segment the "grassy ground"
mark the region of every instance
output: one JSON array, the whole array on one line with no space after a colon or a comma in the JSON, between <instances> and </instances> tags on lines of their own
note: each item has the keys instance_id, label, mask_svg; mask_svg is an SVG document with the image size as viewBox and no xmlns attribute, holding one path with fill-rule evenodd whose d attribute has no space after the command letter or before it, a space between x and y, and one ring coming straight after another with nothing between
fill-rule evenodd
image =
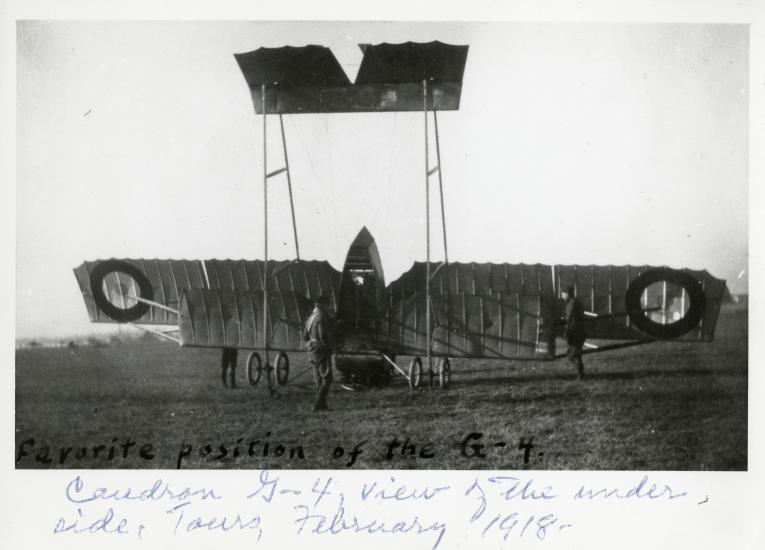
<instances>
[{"instance_id":1,"label":"grassy ground","mask_svg":"<svg viewBox=\"0 0 765 550\"><path fill-rule=\"evenodd\" d=\"M423 390L411 395L403 381L381 390L348 393L336 384L331 388L329 412L311 413L314 392L311 376L302 376L271 397L263 386L247 386L240 353L239 382L243 389L231 390L221 387L218 351L187 349L155 341L121 344L103 348L21 350L16 354L16 453L24 440L35 439L34 448L27 444L17 467L112 468L175 468L183 443L190 452L182 462L183 468L345 468L351 448L365 440L353 468L506 469L743 470L747 468L747 311L729 308L721 313L715 342L709 344L661 343L586 356L587 381L577 382L567 361L543 362L453 361L453 385L447 390ZM461 456L461 441L473 431L484 435L470 443L485 443L486 458ZM415 456L402 456L399 449L388 460L385 447L394 437L415 444ZM121 447L109 461L108 447L129 437L137 443L123 460ZM305 457L274 456L280 443L287 448L301 446ZM292 354L292 376L302 371L307 363L302 355ZM154 459L140 459L137 448L151 442ZM534 444L525 465L519 438ZM34 455L45 450L52 463L39 463ZM342 459L331 456L338 445L346 451ZM94 459L92 446L106 446ZM74 455L80 447L88 447L81 459ZM219 459L221 443L227 448L227 456ZM68 453L60 465L61 448ZM417 456L423 450L433 458ZM263 458L264 442L270 447Z\"/></svg>"}]
</instances>

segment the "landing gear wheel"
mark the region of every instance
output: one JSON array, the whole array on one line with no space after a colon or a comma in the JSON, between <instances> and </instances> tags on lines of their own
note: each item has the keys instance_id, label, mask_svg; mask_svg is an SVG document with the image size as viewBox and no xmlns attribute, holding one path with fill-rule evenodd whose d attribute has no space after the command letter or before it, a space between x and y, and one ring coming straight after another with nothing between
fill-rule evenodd
<instances>
[{"instance_id":1,"label":"landing gear wheel","mask_svg":"<svg viewBox=\"0 0 765 550\"><path fill-rule=\"evenodd\" d=\"M440 359L437 365L437 370L439 385L443 390L449 386L451 378L451 370L449 358L445 357Z\"/></svg>"},{"instance_id":2,"label":"landing gear wheel","mask_svg":"<svg viewBox=\"0 0 765 550\"><path fill-rule=\"evenodd\" d=\"M260 355L255 350L248 355L247 362L247 377L250 385L256 386L261 378L262 372L262 363Z\"/></svg>"},{"instance_id":3,"label":"landing gear wheel","mask_svg":"<svg viewBox=\"0 0 765 550\"><path fill-rule=\"evenodd\" d=\"M289 371L290 363L287 355L284 351L280 351L277 356L275 361L276 365L276 381L278 385L283 386L287 383L289 376Z\"/></svg>"},{"instance_id":4,"label":"landing gear wheel","mask_svg":"<svg viewBox=\"0 0 765 550\"><path fill-rule=\"evenodd\" d=\"M409 367L409 375L408 377L410 386L414 389L418 388L420 386L422 378L422 361L419 356L415 356L411 361Z\"/></svg>"}]
</instances>

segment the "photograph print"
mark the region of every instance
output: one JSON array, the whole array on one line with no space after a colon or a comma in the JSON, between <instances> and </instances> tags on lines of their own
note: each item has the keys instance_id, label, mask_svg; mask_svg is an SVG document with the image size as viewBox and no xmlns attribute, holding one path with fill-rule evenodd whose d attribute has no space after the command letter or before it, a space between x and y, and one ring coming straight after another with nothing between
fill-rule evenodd
<instances>
[{"instance_id":1,"label":"photograph print","mask_svg":"<svg viewBox=\"0 0 765 550\"><path fill-rule=\"evenodd\" d=\"M17 21L17 89L15 461L16 469L231 469L624 470L747 471L748 271L749 25L732 24L621 23L65 21Z\"/></svg>"}]
</instances>

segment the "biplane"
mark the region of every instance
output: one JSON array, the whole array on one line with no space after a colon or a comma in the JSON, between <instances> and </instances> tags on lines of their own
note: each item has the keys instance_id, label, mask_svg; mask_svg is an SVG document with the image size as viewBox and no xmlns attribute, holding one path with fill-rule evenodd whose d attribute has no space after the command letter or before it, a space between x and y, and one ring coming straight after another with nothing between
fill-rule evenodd
<instances>
[{"instance_id":1,"label":"biplane","mask_svg":"<svg viewBox=\"0 0 765 550\"><path fill-rule=\"evenodd\" d=\"M74 270L91 322L126 323L183 346L247 350L247 378L253 386L264 378L270 391L289 382L289 353L304 350L303 327L316 297L328 298L336 315L336 367L348 380L357 385L385 382L400 374L414 390L428 376L431 386L447 387L452 373L450 358L483 358L513 360L553 360L565 355L556 352L557 326L565 305L559 292L572 285L587 312L588 354L663 340L712 341L726 283L704 271L648 266L506 264L449 262L438 127L438 111L458 111L468 46L410 42L401 44L362 45L363 57L355 82L351 82L329 48L318 46L263 48L235 56L250 91L263 131L263 260L215 260L110 259L84 262ZM394 282L386 283L375 239L364 227L351 243L341 272L326 262L301 259L283 117L322 113L401 112L419 112L423 114L425 213L424 262L417 262ZM282 174L289 191L295 259L278 262L268 258L268 186ZM436 175L442 216L443 261L431 261L431 182ZM285 165L270 171L267 166L267 122L277 116ZM428 140L435 139L436 163L430 158ZM399 356L412 357L407 369L396 361Z\"/></svg>"}]
</instances>

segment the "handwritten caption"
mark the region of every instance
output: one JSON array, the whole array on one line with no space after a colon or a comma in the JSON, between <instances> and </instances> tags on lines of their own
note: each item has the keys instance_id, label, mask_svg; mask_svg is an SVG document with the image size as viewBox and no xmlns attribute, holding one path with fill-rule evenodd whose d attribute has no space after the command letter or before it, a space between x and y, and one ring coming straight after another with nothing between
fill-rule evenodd
<instances>
[{"instance_id":1,"label":"handwritten caption","mask_svg":"<svg viewBox=\"0 0 765 550\"><path fill-rule=\"evenodd\" d=\"M172 482L161 477L146 485L108 486L98 483L98 473L75 475L63 486L62 510L50 526L53 537L126 537L140 541L203 536L240 536L254 545L269 547L292 537L298 543L320 543L317 539L344 539L344 544L358 544L372 537L380 545L399 542L407 547L436 549L450 546L447 540L459 541L465 538L495 544L524 540L542 541L567 535L586 514L577 514L577 507L586 507L586 503L617 503L627 501L667 506L700 505L687 492L637 473L635 482L622 487L587 486L558 488L540 478L520 474L459 476L470 481L455 483L418 483L414 473L360 472L356 475L300 474L263 470L238 475L236 485L206 486L187 485L178 481L184 474L175 474ZM449 479L450 475L440 475L434 479Z\"/></svg>"}]
</instances>

